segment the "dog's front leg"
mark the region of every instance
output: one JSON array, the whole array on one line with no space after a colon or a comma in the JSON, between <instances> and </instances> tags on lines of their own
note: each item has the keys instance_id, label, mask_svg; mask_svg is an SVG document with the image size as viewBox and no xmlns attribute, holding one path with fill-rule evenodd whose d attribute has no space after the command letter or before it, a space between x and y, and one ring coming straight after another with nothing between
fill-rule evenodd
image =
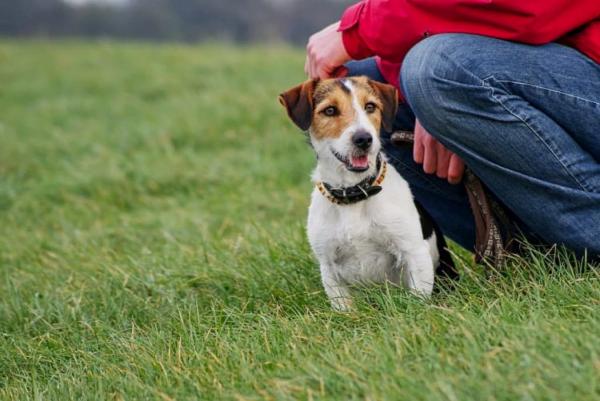
<instances>
[{"instance_id":1,"label":"dog's front leg","mask_svg":"<svg viewBox=\"0 0 600 401\"><path fill-rule=\"evenodd\" d=\"M338 311L346 312L350 310L352 306L352 301L348 286L336 279L331 267L327 264L321 263L320 267L323 286L333 308Z\"/></svg>"},{"instance_id":2,"label":"dog's front leg","mask_svg":"<svg viewBox=\"0 0 600 401\"><path fill-rule=\"evenodd\" d=\"M432 291L434 282L434 270L432 258L429 250L429 246L426 241L422 241L421 245L414 249L404 250L403 255L404 262L403 279L404 285L412 292L420 296L429 297Z\"/></svg>"}]
</instances>

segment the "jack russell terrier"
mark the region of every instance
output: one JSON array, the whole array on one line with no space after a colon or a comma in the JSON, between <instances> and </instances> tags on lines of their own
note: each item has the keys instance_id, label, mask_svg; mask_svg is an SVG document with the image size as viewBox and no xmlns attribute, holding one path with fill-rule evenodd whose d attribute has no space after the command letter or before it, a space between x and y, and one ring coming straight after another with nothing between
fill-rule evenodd
<instances>
[{"instance_id":1,"label":"jack russell terrier","mask_svg":"<svg viewBox=\"0 0 600 401\"><path fill-rule=\"evenodd\" d=\"M456 277L456 273L442 235L422 207L415 203L407 183L394 168L390 167L381 151L380 129L391 132L398 104L396 89L392 86L369 80L365 76L339 79L309 80L281 94L279 100L284 105L291 120L301 129L308 132L311 144L317 156L317 166L313 174L315 185L312 195L307 228L309 242L319 262L323 285L334 309L348 311L352 305L350 287L359 284L391 282L396 285L403 285L417 295L427 297L432 293L435 269L444 276Z\"/></svg>"}]
</instances>

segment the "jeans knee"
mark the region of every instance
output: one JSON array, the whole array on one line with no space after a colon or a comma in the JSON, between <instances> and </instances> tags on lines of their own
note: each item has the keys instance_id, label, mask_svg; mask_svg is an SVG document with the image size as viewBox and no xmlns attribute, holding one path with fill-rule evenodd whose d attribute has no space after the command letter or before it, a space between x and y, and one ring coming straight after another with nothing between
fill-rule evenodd
<instances>
[{"instance_id":1,"label":"jeans knee","mask_svg":"<svg viewBox=\"0 0 600 401\"><path fill-rule=\"evenodd\" d=\"M471 39L471 35L457 34L439 34L421 41L410 50L403 62L400 77L400 81L404 95L413 109L419 110L424 109L434 109L435 103L444 101L445 90L452 82L461 78L458 63L454 60L466 57L469 52L467 42Z\"/></svg>"},{"instance_id":2,"label":"jeans knee","mask_svg":"<svg viewBox=\"0 0 600 401\"><path fill-rule=\"evenodd\" d=\"M422 125L434 136L443 142L460 140L457 135L463 139L464 134L460 128L465 122L465 118L482 98L488 96L477 69L478 62L485 58L478 49L485 45L486 38L464 34L441 34L425 39L411 49L404 60L400 75L400 81L405 98Z\"/></svg>"},{"instance_id":3,"label":"jeans knee","mask_svg":"<svg viewBox=\"0 0 600 401\"><path fill-rule=\"evenodd\" d=\"M417 44L408 52L403 61L399 81L404 95L409 103L414 99L421 98L426 87L431 85L434 77L432 63L436 63L441 61L438 53L436 49L441 41L440 34L423 40Z\"/></svg>"}]
</instances>

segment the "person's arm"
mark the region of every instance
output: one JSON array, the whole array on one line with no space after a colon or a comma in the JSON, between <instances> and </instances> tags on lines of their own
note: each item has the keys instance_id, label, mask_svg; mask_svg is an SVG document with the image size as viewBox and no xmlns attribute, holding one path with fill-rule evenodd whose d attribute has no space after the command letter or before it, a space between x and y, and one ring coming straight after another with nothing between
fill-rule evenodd
<instances>
[{"instance_id":1,"label":"person's arm","mask_svg":"<svg viewBox=\"0 0 600 401\"><path fill-rule=\"evenodd\" d=\"M307 46L307 53L304 70L307 75L311 78L319 78L323 79L335 76L338 68L351 59L342 42L342 34L339 30L339 22L335 22L310 37Z\"/></svg>"},{"instance_id":2,"label":"person's arm","mask_svg":"<svg viewBox=\"0 0 600 401\"><path fill-rule=\"evenodd\" d=\"M443 33L468 33L531 44L545 44L556 40L571 31L595 19L600 17L600 0L413 0L364 0L346 9L342 17L340 27L345 50L354 59L360 59L375 55L392 62L401 62L408 50L418 42L428 36Z\"/></svg>"}]
</instances>

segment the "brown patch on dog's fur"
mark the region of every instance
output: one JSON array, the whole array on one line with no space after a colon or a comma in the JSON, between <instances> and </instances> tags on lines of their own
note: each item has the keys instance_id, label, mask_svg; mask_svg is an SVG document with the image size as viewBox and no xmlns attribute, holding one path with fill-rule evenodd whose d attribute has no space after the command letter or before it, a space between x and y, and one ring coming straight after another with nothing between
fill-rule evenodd
<instances>
[{"instance_id":1,"label":"brown patch on dog's fur","mask_svg":"<svg viewBox=\"0 0 600 401\"><path fill-rule=\"evenodd\" d=\"M352 96L350 92L347 88L343 89L338 80L328 80L320 83L315 91L315 105L311 128L311 133L316 139L333 138L339 137L345 128L351 124L355 118L355 112L352 103ZM324 110L331 106L336 107L339 114L331 117L325 115Z\"/></svg>"},{"instance_id":2,"label":"brown patch on dog's fur","mask_svg":"<svg viewBox=\"0 0 600 401\"><path fill-rule=\"evenodd\" d=\"M392 132L393 128L393 124L395 119L398 107L398 92L396 88L391 85L375 81L367 81L368 84L378 92L378 97L382 102L382 108L381 122L383 125L383 129L387 132Z\"/></svg>"},{"instance_id":3,"label":"brown patch on dog's fur","mask_svg":"<svg viewBox=\"0 0 600 401\"><path fill-rule=\"evenodd\" d=\"M283 93L280 97L280 101L286 108L291 119L303 130L310 128L313 136L318 139L339 137L345 129L355 121L356 117L351 91L344 84L344 80L349 81L357 98L359 105L364 108L367 103L372 101L376 106L376 111L367 115L378 133L383 123L384 129L390 131L397 108L397 94L394 87L369 80L365 77L353 77L344 79L310 80ZM337 108L338 114L334 116L327 116L323 113L326 108L332 106Z\"/></svg>"},{"instance_id":4,"label":"brown patch on dog's fur","mask_svg":"<svg viewBox=\"0 0 600 401\"><path fill-rule=\"evenodd\" d=\"M314 91L318 83L318 80L314 79L312 80L308 80L301 84L296 86L279 95L279 102L285 107L291 120L300 128L305 131L308 130L311 125L314 107Z\"/></svg>"}]
</instances>

